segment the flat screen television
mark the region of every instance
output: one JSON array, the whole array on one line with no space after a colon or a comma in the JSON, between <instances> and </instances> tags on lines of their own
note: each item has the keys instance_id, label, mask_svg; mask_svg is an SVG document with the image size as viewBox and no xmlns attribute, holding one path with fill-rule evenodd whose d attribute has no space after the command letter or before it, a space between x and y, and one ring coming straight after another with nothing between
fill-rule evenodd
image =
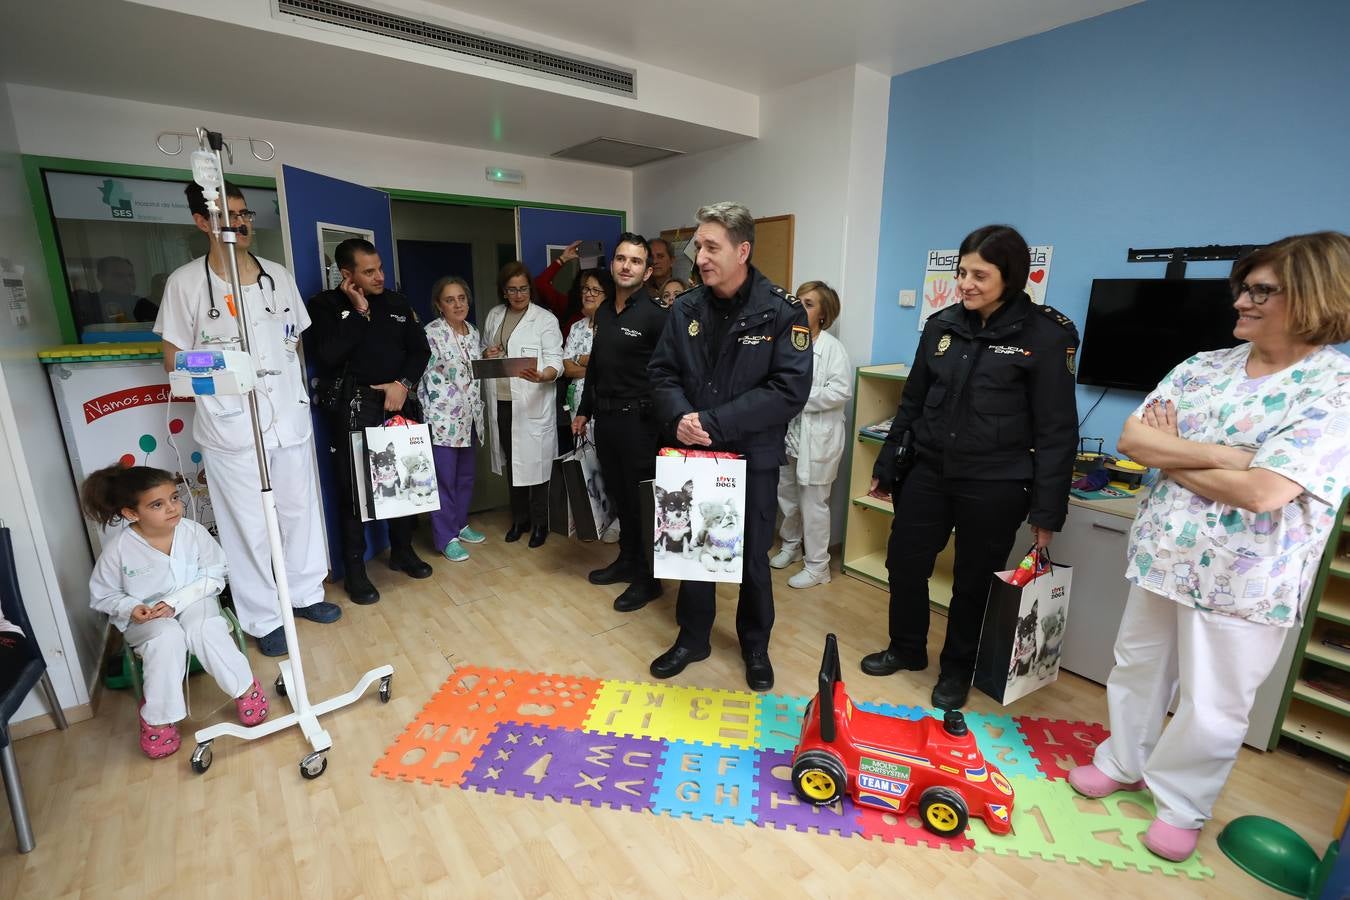
<instances>
[{"instance_id":1,"label":"flat screen television","mask_svg":"<svg viewBox=\"0 0 1350 900\"><path fill-rule=\"evenodd\" d=\"M1232 334L1237 318L1227 279L1097 279L1093 281L1077 370L1077 383L1135 391L1150 392L1173 367L1197 352L1231 347L1240 343Z\"/></svg>"}]
</instances>

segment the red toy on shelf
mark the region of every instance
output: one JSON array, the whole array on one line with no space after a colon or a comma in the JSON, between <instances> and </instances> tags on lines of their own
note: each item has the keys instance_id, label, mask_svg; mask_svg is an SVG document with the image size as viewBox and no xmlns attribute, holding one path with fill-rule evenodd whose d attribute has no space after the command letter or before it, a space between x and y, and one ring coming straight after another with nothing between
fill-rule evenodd
<instances>
[{"instance_id":1,"label":"red toy on shelf","mask_svg":"<svg viewBox=\"0 0 1350 900\"><path fill-rule=\"evenodd\" d=\"M882 808L900 815L916 803L925 828L945 838L963 833L972 814L981 817L993 834L1009 834L1015 793L1005 776L984 759L959 710L948 711L942 722L929 715L915 722L854 709L842 682L835 634L827 636L816 696L807 707L791 774L796 793L807 803L827 806L849 792L858 805Z\"/></svg>"}]
</instances>

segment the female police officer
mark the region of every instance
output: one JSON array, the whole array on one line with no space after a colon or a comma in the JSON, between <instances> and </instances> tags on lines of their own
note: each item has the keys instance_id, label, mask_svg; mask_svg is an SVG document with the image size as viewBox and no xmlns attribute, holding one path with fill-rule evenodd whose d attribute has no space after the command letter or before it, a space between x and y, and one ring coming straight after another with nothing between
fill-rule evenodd
<instances>
[{"instance_id":1,"label":"female police officer","mask_svg":"<svg viewBox=\"0 0 1350 900\"><path fill-rule=\"evenodd\" d=\"M1077 437L1073 366L1079 338L1072 322L1052 308L1034 305L1024 291L1030 268L1028 245L1014 228L993 224L969 234L960 247L957 287L961 301L934 315L926 324L894 421L873 473L873 491L891 492L896 477L895 457L908 431L914 467L895 491L895 511L887 558L890 592L890 642L887 649L863 657L862 670L869 675L888 675L902 669L921 670L927 667L926 641L929 623L928 581L936 557L956 529L953 592L939 678L931 698L934 706L951 710L964 705L972 676L992 574L1005 566L1021 521L1029 521L1038 547L1045 547L1064 523Z\"/></svg>"}]
</instances>

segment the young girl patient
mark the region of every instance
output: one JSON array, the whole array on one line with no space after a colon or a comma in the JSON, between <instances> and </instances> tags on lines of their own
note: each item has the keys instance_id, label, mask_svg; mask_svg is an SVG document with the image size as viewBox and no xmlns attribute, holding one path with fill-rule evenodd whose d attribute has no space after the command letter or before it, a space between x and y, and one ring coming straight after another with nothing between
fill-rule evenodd
<instances>
[{"instance_id":1,"label":"young girl patient","mask_svg":"<svg viewBox=\"0 0 1350 900\"><path fill-rule=\"evenodd\" d=\"M82 486L81 503L87 516L105 527L124 520L129 526L111 535L90 578L91 607L105 613L144 662L144 698L140 710L141 749L151 758L163 758L177 751L181 743L177 723L186 717L184 685L189 653L194 654L222 689L235 700L240 722L249 727L265 719L269 705L219 608L218 595L225 585L226 567L222 549L203 526L184 517L172 474L152 467L115 465L92 473Z\"/></svg>"}]
</instances>

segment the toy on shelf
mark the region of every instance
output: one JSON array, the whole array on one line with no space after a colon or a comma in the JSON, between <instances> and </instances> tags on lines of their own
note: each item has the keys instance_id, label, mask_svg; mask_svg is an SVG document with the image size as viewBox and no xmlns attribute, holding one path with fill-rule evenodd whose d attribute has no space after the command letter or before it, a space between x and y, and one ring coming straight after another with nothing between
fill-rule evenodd
<instances>
[{"instance_id":1,"label":"toy on shelf","mask_svg":"<svg viewBox=\"0 0 1350 900\"><path fill-rule=\"evenodd\" d=\"M1010 833L1014 790L999 770L985 760L960 711L948 711L942 722L929 715L914 722L854 709L842 682L836 637L828 633L820 672L818 693L806 709L791 776L797 795L812 805L829 805L848 793L858 805L876 807L901 815L916 803L925 829L945 838L965 832L971 815L981 817L994 835Z\"/></svg>"}]
</instances>

